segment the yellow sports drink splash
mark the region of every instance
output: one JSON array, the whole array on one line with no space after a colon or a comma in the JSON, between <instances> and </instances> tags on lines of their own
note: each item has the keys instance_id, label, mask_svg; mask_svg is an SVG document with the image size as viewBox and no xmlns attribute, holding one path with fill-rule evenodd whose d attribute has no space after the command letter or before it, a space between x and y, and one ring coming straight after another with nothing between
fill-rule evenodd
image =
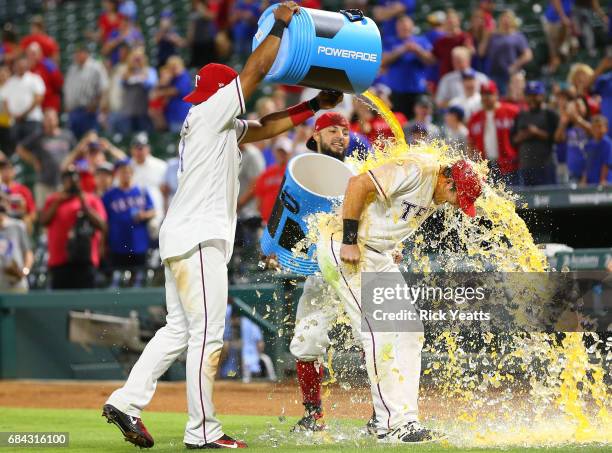
<instances>
[{"instance_id":1,"label":"yellow sports drink splash","mask_svg":"<svg viewBox=\"0 0 612 453\"><path fill-rule=\"evenodd\" d=\"M585 333L547 334L509 334L500 340L490 333L483 333L479 339L467 339L456 333L444 332L433 342L428 343L425 349L433 359L424 365L423 375L435 385L431 404L437 404L441 413L429 414L431 419L450 434L455 443L466 446L543 446L593 442L612 443L611 391L603 378L612 357L611 344L604 350L601 340L594 334ZM516 212L518 197L503 186L487 180L487 162L473 162L474 168L484 181L482 194L477 201L478 215L473 220L449 207L439 209L444 218L443 231L430 238L419 230L411 239L409 260L413 269L430 273L432 264L425 250L440 245L451 236L461 244L461 252L442 252L438 265L446 272L456 272L467 267L474 271L484 271L493 267L496 272L549 272L547 258L534 242L526 224ZM385 120L394 134L394 139L377 141L365 160L352 162L360 173L392 161L405 160L413 153L434 155L441 165L466 157L463 151L440 142L423 142L408 146L401 127L387 105L368 91L358 98L376 110ZM341 228L338 214L320 214L311 220L310 241L328 230ZM597 347L587 351L585 338L591 335ZM327 276L333 276L335 271L331 263L322 270ZM478 344L475 353L467 354L465 349ZM489 227L482 229L481 222L488 221Z\"/></svg>"}]
</instances>

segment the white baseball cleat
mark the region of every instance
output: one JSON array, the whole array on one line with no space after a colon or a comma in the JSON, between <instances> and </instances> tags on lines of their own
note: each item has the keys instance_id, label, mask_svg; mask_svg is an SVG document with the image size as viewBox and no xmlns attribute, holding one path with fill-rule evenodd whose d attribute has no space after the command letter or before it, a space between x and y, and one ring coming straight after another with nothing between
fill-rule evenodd
<instances>
[{"instance_id":1,"label":"white baseball cleat","mask_svg":"<svg viewBox=\"0 0 612 453\"><path fill-rule=\"evenodd\" d=\"M447 437L443 434L424 427L418 422L415 421L389 431L387 433L378 435L378 442L383 443L401 444L410 443L421 443L436 442Z\"/></svg>"}]
</instances>

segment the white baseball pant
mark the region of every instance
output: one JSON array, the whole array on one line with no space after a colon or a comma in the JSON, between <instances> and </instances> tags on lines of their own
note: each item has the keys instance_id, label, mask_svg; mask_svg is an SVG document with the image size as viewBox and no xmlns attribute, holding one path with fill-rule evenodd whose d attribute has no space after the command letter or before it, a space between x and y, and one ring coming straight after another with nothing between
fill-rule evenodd
<instances>
[{"instance_id":1,"label":"white baseball pant","mask_svg":"<svg viewBox=\"0 0 612 453\"><path fill-rule=\"evenodd\" d=\"M421 365L421 353L424 337L422 332L377 332L367 324L361 328L361 272L400 272L391 255L364 249L360 271L354 271L340 262L341 233L336 233L331 236L323 236L317 246L318 262L325 278L331 277L325 271L330 265L338 270L338 281L328 281L336 291L342 302L355 332L359 338L365 353L366 366L370 382L372 398L377 420L377 431L381 434L418 419L418 396Z\"/></svg>"},{"instance_id":2,"label":"white baseball pant","mask_svg":"<svg viewBox=\"0 0 612 453\"><path fill-rule=\"evenodd\" d=\"M212 399L213 385L222 346L228 291L226 259L226 243L220 239L201 243L185 255L165 260L167 324L157 331L134 366L124 386L112 393L107 402L128 415L140 417L141 411L150 403L156 388L157 382L179 355L187 349L186 375L188 411L189 416L184 435L184 443L199 445L215 441L223 435L222 427L216 416Z\"/></svg>"},{"instance_id":3,"label":"white baseball pant","mask_svg":"<svg viewBox=\"0 0 612 453\"><path fill-rule=\"evenodd\" d=\"M341 305L335 293L321 276L312 275L305 280L303 292L298 302L296 314L296 321L293 338L290 344L290 353L299 360L308 362L317 360L325 355L330 343L328 333L337 317L342 311Z\"/></svg>"}]
</instances>

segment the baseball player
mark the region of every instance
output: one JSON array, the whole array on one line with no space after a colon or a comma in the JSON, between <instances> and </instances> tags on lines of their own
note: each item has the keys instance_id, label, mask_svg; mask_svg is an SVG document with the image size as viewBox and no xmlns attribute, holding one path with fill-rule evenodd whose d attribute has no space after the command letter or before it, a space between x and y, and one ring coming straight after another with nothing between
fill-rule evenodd
<instances>
[{"instance_id":1,"label":"baseball player","mask_svg":"<svg viewBox=\"0 0 612 453\"><path fill-rule=\"evenodd\" d=\"M423 442L435 440L441 436L419 424L417 406L423 336L421 332L377 332L372 330L367 322L361 325L361 272L400 272L391 254L397 245L406 240L439 205L446 203L461 209L469 216L475 216L474 202L481 193L480 180L468 162L460 160L449 166L441 166L430 154L408 153L399 161L387 163L350 179L342 206L342 230L321 235L317 248L318 262L324 276L339 296L363 347L376 417L376 429L379 442L400 443Z\"/></svg>"},{"instance_id":2,"label":"baseball player","mask_svg":"<svg viewBox=\"0 0 612 453\"><path fill-rule=\"evenodd\" d=\"M294 334L290 346L290 351L296 359L296 370L306 414L294 426L293 431L319 431L325 429L321 399L321 389L323 370L319 360L326 352L330 342L328 333L341 308L333 291L321 276L313 275L306 279L303 292L298 302ZM342 114L334 112L326 112L316 120L313 136L305 144L310 150L336 158L343 161L349 145L349 123Z\"/></svg>"},{"instance_id":3,"label":"baseball player","mask_svg":"<svg viewBox=\"0 0 612 453\"><path fill-rule=\"evenodd\" d=\"M187 350L186 379L189 416L184 435L184 443L188 449L222 448L243 448L247 445L224 434L212 401L213 383L222 347L228 288L227 263L232 253L235 229L240 155L238 144L263 140L278 135L311 117L320 108L332 108L343 99L341 93L323 92L309 101L265 116L259 121L247 121L236 118L245 113L245 100L251 96L272 65L276 57L284 30L300 8L295 2L284 2L274 11L275 23L267 37L248 59L240 76L232 68L217 64L207 64L196 75L194 89L184 100L193 104L182 127L179 146L178 187L160 231L160 253L165 267L167 322L147 345L123 387L112 393L103 408L103 414L109 422L117 425L127 440L141 447L152 448L154 441L139 416L153 396L158 380L182 352Z\"/></svg>"}]
</instances>

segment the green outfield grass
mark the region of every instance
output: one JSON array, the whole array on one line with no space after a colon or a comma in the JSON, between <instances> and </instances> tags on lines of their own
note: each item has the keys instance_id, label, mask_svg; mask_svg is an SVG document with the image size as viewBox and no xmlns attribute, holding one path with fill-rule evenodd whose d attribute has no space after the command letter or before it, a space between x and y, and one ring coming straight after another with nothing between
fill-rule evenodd
<instances>
[{"instance_id":1,"label":"green outfield grass","mask_svg":"<svg viewBox=\"0 0 612 453\"><path fill-rule=\"evenodd\" d=\"M331 432L314 440L305 440L303 436L289 435L288 431L294 419L281 420L277 417L253 416L221 416L225 431L230 434L248 441L252 453L287 452L363 452L378 451L431 452L475 452L482 453L488 451L519 453L527 450L522 448L492 450L459 448L448 445L431 444L407 447L377 446L373 439L363 436L353 440L345 440L356 432L363 422L345 421L331 427ZM38 451L48 453L59 452L89 452L96 451L108 453L135 451L135 447L124 442L118 429L112 425L106 424L99 411L89 410L64 410L0 408L0 432L14 431L59 432L69 432L70 444L68 448L18 448L0 447L0 453ZM157 442L151 452L166 452L187 451L182 444L182 435L186 418L186 414L168 413L146 413L145 423ZM612 452L612 446L581 446L543 449L547 453L574 452L595 453Z\"/></svg>"}]
</instances>

